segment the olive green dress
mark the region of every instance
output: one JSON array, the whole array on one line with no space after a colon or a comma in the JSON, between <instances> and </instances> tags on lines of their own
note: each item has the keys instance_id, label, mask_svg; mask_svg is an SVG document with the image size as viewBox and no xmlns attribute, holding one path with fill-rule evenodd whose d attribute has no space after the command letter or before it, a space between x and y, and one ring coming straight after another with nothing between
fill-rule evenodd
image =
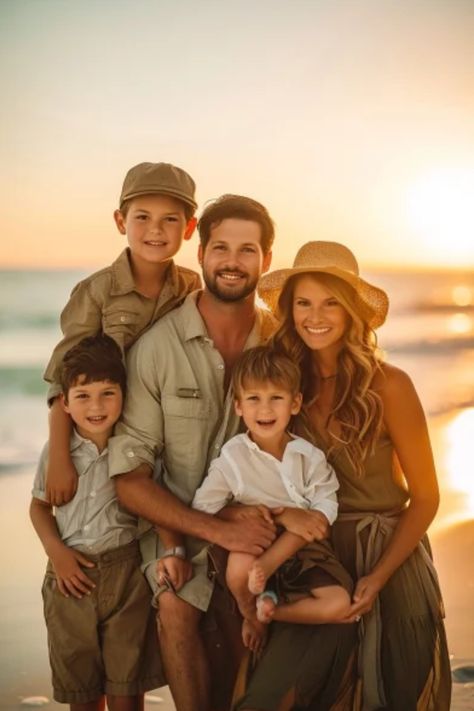
<instances>
[{"instance_id":1,"label":"olive green dress","mask_svg":"<svg viewBox=\"0 0 474 711\"><path fill-rule=\"evenodd\" d=\"M450 708L451 676L448 651L443 621L444 611L437 575L433 565L428 537L425 536L411 555L394 573L381 591L371 612L363 617L359 628L358 695L355 707L368 711L379 708L404 711L446 711ZM335 459L334 464L340 484L338 493L339 516L332 530L332 541L337 556L355 580L370 572L389 543L401 512L408 502L409 494L390 438L385 435L380 438L374 453L367 461L363 475L357 476L343 450Z\"/></svg>"},{"instance_id":2,"label":"olive green dress","mask_svg":"<svg viewBox=\"0 0 474 711\"><path fill-rule=\"evenodd\" d=\"M441 595L427 536L392 576L379 595L372 611L357 625L291 625L273 622L271 637L264 654L249 681L247 690L235 708L275 711L287 691L291 690L295 698L293 709L312 711L374 711L379 708L394 711L446 711L450 708L451 676L443 619L444 613ZM363 476L357 476L343 451L332 462L340 482L338 494L340 512L332 531L332 543L337 556L355 581L371 570L388 544L401 512L408 502L409 494L388 436L382 436L373 455L368 459ZM322 441L316 445L324 449Z\"/></svg>"}]
</instances>

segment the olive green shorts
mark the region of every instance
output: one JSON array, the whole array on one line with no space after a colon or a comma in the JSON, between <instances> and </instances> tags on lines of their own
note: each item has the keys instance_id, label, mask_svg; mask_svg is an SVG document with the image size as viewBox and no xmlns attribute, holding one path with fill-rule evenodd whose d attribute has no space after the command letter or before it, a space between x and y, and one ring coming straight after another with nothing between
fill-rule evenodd
<instances>
[{"instance_id":1,"label":"olive green shorts","mask_svg":"<svg viewBox=\"0 0 474 711\"><path fill-rule=\"evenodd\" d=\"M84 554L97 565L85 572L97 584L91 594L79 599L63 596L58 589L54 572L49 561L42 589L55 701L65 703L87 703L105 694L120 696L132 696L165 684L159 658L154 611L151 605L151 592L140 568L141 559L137 542L96 555Z\"/></svg>"}]
</instances>

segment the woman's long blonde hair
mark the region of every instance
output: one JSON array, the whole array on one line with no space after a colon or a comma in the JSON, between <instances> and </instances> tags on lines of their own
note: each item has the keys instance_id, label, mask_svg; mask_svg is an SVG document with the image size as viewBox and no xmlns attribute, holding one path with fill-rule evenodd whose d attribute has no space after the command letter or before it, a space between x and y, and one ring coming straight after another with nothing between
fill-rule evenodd
<instances>
[{"instance_id":1,"label":"woman's long blonde hair","mask_svg":"<svg viewBox=\"0 0 474 711\"><path fill-rule=\"evenodd\" d=\"M311 351L304 343L296 331L293 316L294 290L300 276L310 276L327 288L346 310L349 317L343 344L338 359L334 404L327 425L327 431L330 436L330 444L326 455L330 458L343 448L358 475L362 475L364 461L373 451L383 425L383 410L381 398L373 387L374 374L381 370L381 358L377 350L377 343L375 334L368 324L366 309L351 286L337 277L328 274L308 272L290 277L285 284L278 301L280 325L272 340L273 346L286 352L301 368L303 401L306 406L318 401L321 377ZM331 425L338 421L341 432L337 435ZM312 427L305 417L304 425Z\"/></svg>"}]
</instances>

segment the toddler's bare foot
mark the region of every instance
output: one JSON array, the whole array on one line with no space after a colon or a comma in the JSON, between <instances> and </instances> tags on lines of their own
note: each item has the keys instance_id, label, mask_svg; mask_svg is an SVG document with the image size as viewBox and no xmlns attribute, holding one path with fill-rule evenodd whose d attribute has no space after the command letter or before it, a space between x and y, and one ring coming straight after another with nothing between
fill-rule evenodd
<instances>
[{"instance_id":1,"label":"toddler's bare foot","mask_svg":"<svg viewBox=\"0 0 474 711\"><path fill-rule=\"evenodd\" d=\"M257 560L255 561L249 571L248 578L248 589L253 595L257 595L261 594L265 590L265 586L267 581L267 577L262 567Z\"/></svg>"},{"instance_id":2,"label":"toddler's bare foot","mask_svg":"<svg viewBox=\"0 0 474 711\"><path fill-rule=\"evenodd\" d=\"M278 601L277 595L272 590L266 590L257 597L256 604L256 616L258 621L264 624L268 624L272 621Z\"/></svg>"},{"instance_id":3,"label":"toddler's bare foot","mask_svg":"<svg viewBox=\"0 0 474 711\"><path fill-rule=\"evenodd\" d=\"M267 632L267 626L256 620L243 619L242 628L242 637L245 648L246 647L258 655L263 649L265 645Z\"/></svg>"}]
</instances>

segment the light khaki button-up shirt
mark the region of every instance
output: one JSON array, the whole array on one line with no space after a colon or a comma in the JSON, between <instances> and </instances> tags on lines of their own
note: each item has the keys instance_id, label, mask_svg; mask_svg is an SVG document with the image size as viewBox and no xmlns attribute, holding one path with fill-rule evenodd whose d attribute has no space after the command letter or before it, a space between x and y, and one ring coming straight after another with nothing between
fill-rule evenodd
<instances>
[{"instance_id":1,"label":"light khaki button-up shirt","mask_svg":"<svg viewBox=\"0 0 474 711\"><path fill-rule=\"evenodd\" d=\"M78 488L71 502L55 509L56 522L61 539L68 546L86 553L98 554L125 545L138 538L137 529L137 518L122 508L118 502L113 481L109 478L108 467L108 454L107 449L100 453L94 443L82 437L74 430L71 439L71 457L78 473ZM46 444L40 458L33 486L32 495L39 500L47 501L45 489L45 476L48 453L48 444Z\"/></svg>"},{"instance_id":2,"label":"light khaki button-up shirt","mask_svg":"<svg viewBox=\"0 0 474 711\"><path fill-rule=\"evenodd\" d=\"M182 303L186 295L201 286L200 276L193 271L176 265L171 261L167 270L164 283L158 299L145 297L137 291L129 259L128 247L119 256L113 264L93 274L77 284L71 293L70 298L61 315L61 327L64 337L54 350L44 375L44 379L51 383L48 393L48 402L60 393L60 387L57 382L57 370L66 352L83 338L103 332L113 338L124 353L137 339L148 328L169 311Z\"/></svg>"},{"instance_id":3,"label":"light khaki button-up shirt","mask_svg":"<svg viewBox=\"0 0 474 711\"><path fill-rule=\"evenodd\" d=\"M122 416L109 443L110 476L133 470L142 463L147 463L153 468L158 457L161 468L161 479L165 486L186 504L190 504L208 469L211 460L218 456L222 445L239 430L239 420L234 411L232 394L224 391L225 363L209 337L196 304L197 292L188 296L181 307L172 311L148 330L130 350L127 359L128 385L126 402ZM200 609L206 609L212 592L212 582L207 579L205 556L202 551L202 543L188 538L187 547L190 557L201 551L193 561L196 565L202 564L203 576L195 567L195 576L179 593L181 597ZM267 339L275 329L275 319L268 311L257 310L256 321L244 347L253 347ZM145 562L159 557L156 538L147 540L142 547Z\"/></svg>"}]
</instances>

